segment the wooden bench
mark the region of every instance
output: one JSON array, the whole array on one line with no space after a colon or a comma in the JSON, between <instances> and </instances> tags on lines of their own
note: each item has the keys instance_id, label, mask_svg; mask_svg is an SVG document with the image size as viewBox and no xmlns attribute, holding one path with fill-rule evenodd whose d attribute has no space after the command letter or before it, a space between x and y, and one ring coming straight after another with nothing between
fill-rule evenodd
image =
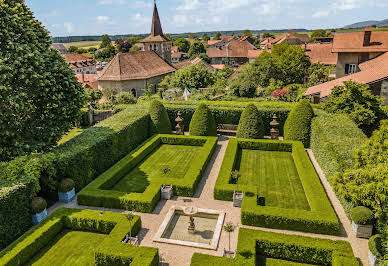
<instances>
[{"instance_id":1,"label":"wooden bench","mask_svg":"<svg viewBox=\"0 0 388 266\"><path fill-rule=\"evenodd\" d=\"M217 127L217 133L221 134L222 135L229 135L234 136L238 133L237 132L238 125L228 124L218 124Z\"/></svg>"}]
</instances>

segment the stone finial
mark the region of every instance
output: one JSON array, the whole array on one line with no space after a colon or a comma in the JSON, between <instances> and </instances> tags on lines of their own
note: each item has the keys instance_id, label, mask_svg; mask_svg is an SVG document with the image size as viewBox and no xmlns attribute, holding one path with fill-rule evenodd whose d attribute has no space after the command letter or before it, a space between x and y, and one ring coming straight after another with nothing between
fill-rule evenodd
<instances>
[{"instance_id":1,"label":"stone finial","mask_svg":"<svg viewBox=\"0 0 388 266\"><path fill-rule=\"evenodd\" d=\"M178 115L178 116L175 120L176 124L177 123L175 128L176 130L176 135L184 135L184 129L183 118L181 117L181 113L179 110Z\"/></svg>"},{"instance_id":2,"label":"stone finial","mask_svg":"<svg viewBox=\"0 0 388 266\"><path fill-rule=\"evenodd\" d=\"M280 139L279 138L279 131L278 126L279 128L279 123L278 123L276 114L274 112L273 119L270 123L271 130L270 131L271 135L271 139L276 140Z\"/></svg>"}]
</instances>

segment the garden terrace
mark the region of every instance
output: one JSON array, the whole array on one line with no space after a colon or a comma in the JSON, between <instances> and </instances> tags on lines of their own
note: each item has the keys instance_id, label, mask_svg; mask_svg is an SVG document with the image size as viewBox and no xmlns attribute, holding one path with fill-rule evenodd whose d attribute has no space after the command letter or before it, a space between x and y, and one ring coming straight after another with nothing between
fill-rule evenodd
<instances>
[{"instance_id":1,"label":"garden terrace","mask_svg":"<svg viewBox=\"0 0 388 266\"><path fill-rule=\"evenodd\" d=\"M78 203L83 205L113 208L123 208L143 212L152 212L160 198L160 189L162 184L173 184L174 195L191 197L194 193L197 185L216 147L217 137L193 137L169 135L156 135L133 152L129 154L95 180L78 194ZM163 174L163 168L171 168L170 172Z\"/></svg>"},{"instance_id":2,"label":"garden terrace","mask_svg":"<svg viewBox=\"0 0 388 266\"><path fill-rule=\"evenodd\" d=\"M158 265L159 257L157 248L132 246L121 242L129 231L129 225L133 235L137 234L141 227L141 222L140 217L134 215L130 225L128 219L124 215L110 212L102 212L89 210L69 209L61 208L48 217L44 221L27 232L16 241L5 249L0 254L0 265L41 264L74 265L111 265L116 263L136 265Z\"/></svg>"},{"instance_id":3,"label":"garden terrace","mask_svg":"<svg viewBox=\"0 0 388 266\"><path fill-rule=\"evenodd\" d=\"M232 184L231 175L232 170L240 170L241 176L239 184L239 190L245 192L241 212L241 219L243 224L248 225L308 232L335 235L339 235L339 223L312 164L301 142L289 141L230 139L214 191L214 199L232 201L236 185Z\"/></svg>"},{"instance_id":4,"label":"garden terrace","mask_svg":"<svg viewBox=\"0 0 388 266\"><path fill-rule=\"evenodd\" d=\"M217 257L198 253L194 253L191 262L191 266L218 265L282 265L286 266L307 265L328 265L339 266L343 265L352 266L358 266L359 264L353 253L352 249L349 243L345 241L337 240L320 239L302 236L290 235L243 228L240 228L238 239L237 253L235 258Z\"/></svg>"}]
</instances>

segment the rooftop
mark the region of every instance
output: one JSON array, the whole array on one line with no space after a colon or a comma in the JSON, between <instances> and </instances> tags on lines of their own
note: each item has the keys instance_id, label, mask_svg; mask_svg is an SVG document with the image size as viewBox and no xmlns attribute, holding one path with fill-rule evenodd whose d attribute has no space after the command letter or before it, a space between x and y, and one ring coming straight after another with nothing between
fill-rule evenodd
<instances>
[{"instance_id":1,"label":"rooftop","mask_svg":"<svg viewBox=\"0 0 388 266\"><path fill-rule=\"evenodd\" d=\"M384 52L388 51L388 32L381 31L373 32L369 31L370 37L368 37L368 30L363 32L338 33L334 35L333 46L332 52L338 53L339 52Z\"/></svg>"},{"instance_id":2,"label":"rooftop","mask_svg":"<svg viewBox=\"0 0 388 266\"><path fill-rule=\"evenodd\" d=\"M310 43L306 45L301 45L303 46L301 47L306 49L306 55L309 56L312 63L321 63L325 65L337 65L338 55L337 53L332 53L332 43Z\"/></svg>"},{"instance_id":3,"label":"rooftop","mask_svg":"<svg viewBox=\"0 0 388 266\"><path fill-rule=\"evenodd\" d=\"M247 41L230 41L225 47L219 48L208 48L207 53L207 54L210 58L225 57L237 57L248 58L248 51L251 50L256 50L256 47L255 47Z\"/></svg>"}]
</instances>

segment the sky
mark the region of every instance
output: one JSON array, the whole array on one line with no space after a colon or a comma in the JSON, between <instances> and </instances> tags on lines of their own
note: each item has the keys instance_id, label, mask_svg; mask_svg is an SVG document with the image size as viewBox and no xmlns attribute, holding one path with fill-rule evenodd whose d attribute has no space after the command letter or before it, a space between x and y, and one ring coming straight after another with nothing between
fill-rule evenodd
<instances>
[{"instance_id":1,"label":"sky","mask_svg":"<svg viewBox=\"0 0 388 266\"><path fill-rule=\"evenodd\" d=\"M357 22L369 20L379 20L388 19L388 0L156 0L164 33L200 32L205 31L240 30L247 29L255 30L303 28L310 29L342 27ZM54 37L66 36L113 34L130 34L149 33L153 8L153 0L25 0L26 5L34 12L36 18L41 21Z\"/></svg>"}]
</instances>

